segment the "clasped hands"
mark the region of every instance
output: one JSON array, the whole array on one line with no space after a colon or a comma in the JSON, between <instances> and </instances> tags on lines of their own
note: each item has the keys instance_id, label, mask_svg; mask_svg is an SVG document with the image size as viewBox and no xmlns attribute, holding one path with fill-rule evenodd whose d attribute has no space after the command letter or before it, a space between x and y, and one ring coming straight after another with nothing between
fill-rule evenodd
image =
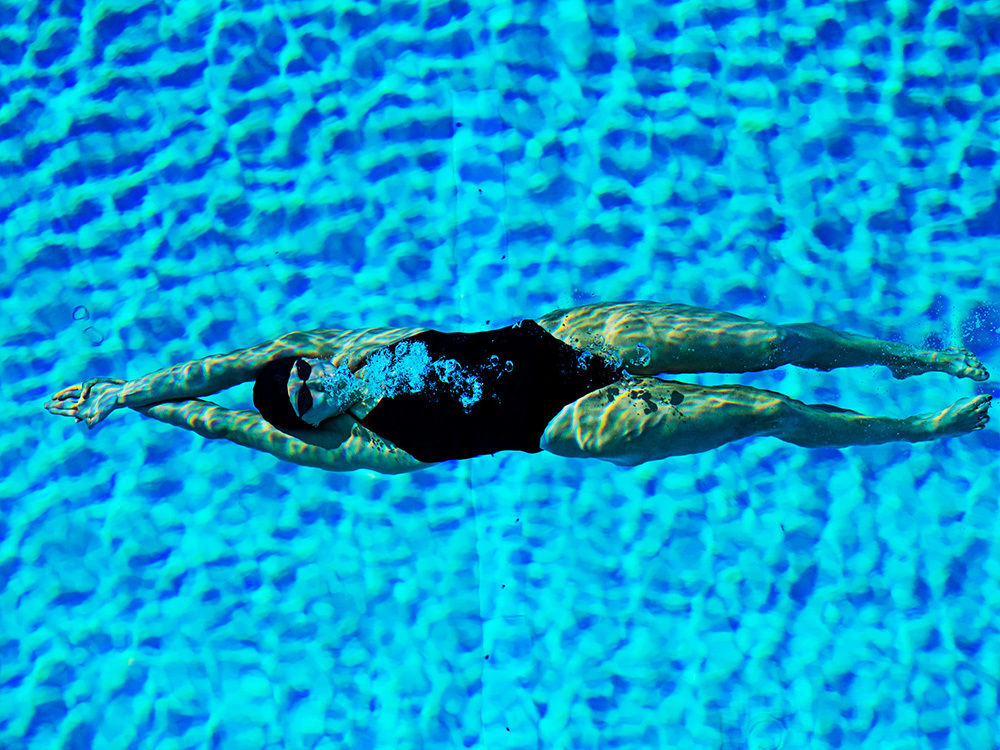
<instances>
[{"instance_id":1,"label":"clasped hands","mask_svg":"<svg viewBox=\"0 0 1000 750\"><path fill-rule=\"evenodd\" d=\"M116 409L124 406L121 399L127 381L108 378L93 378L82 383L65 388L53 395L51 399L45 403L44 407L49 413L73 417L78 422L84 422L90 428L102 421Z\"/></svg>"}]
</instances>

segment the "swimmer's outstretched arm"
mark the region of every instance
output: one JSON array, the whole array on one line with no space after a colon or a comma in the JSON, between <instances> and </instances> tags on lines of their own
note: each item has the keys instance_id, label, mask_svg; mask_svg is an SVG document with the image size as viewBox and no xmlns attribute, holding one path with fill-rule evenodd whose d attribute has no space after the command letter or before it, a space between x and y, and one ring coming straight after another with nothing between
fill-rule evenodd
<instances>
[{"instance_id":1,"label":"swimmer's outstretched arm","mask_svg":"<svg viewBox=\"0 0 1000 750\"><path fill-rule=\"evenodd\" d=\"M170 367L127 382L120 391L118 407L137 407L173 399L190 399L213 394L230 387L253 380L260 369L273 359L290 356L307 356L316 350L315 342L310 342L305 333L293 333L254 347L234 351L224 355L215 355Z\"/></svg>"},{"instance_id":2,"label":"swimmer's outstretched arm","mask_svg":"<svg viewBox=\"0 0 1000 750\"><path fill-rule=\"evenodd\" d=\"M426 330L421 328L372 328L368 329L319 329L289 333L271 342L221 355L214 355L157 371L131 381L97 378L63 389L55 394L44 406L51 413L73 417L91 427L103 420L117 408L143 406L173 399L191 399L211 395L229 387L254 380L258 371L273 359L292 356L330 359L335 365L346 364L354 371L369 353L398 340Z\"/></svg>"},{"instance_id":3,"label":"swimmer's outstretched arm","mask_svg":"<svg viewBox=\"0 0 1000 750\"><path fill-rule=\"evenodd\" d=\"M50 413L71 417L92 427L103 420L118 408L143 406L173 399L191 399L216 393L224 389L255 378L255 373L271 359L313 350L303 338L304 334L294 333L255 347L235 351L225 355L216 355L170 367L131 381L108 378L94 378L58 391L44 406Z\"/></svg>"},{"instance_id":4,"label":"swimmer's outstretched arm","mask_svg":"<svg viewBox=\"0 0 1000 750\"><path fill-rule=\"evenodd\" d=\"M145 416L192 431L208 439L227 439L240 445L262 451L289 462L330 471L344 471L367 469L386 474L397 474L411 472L429 466L397 448L385 445L350 417L326 429L309 433L309 442L275 429L254 411L229 409L201 399L182 399L131 408Z\"/></svg>"},{"instance_id":5,"label":"swimmer's outstretched arm","mask_svg":"<svg viewBox=\"0 0 1000 750\"><path fill-rule=\"evenodd\" d=\"M201 399L182 399L141 406L132 407L135 411L162 422L190 430L208 439L228 439L239 444L267 452L281 459L303 465L338 470L330 462L326 449L305 443L270 427L256 412L229 409ZM346 466L340 470L351 468Z\"/></svg>"},{"instance_id":6,"label":"swimmer's outstretched arm","mask_svg":"<svg viewBox=\"0 0 1000 750\"><path fill-rule=\"evenodd\" d=\"M217 355L168 368L129 382L123 389L120 406L135 407L177 398L196 398L216 393L234 385L254 380L259 370L272 360L292 356L330 359L335 365L346 364L354 371L369 353L398 340L426 330L422 328L369 328L365 329L320 329L294 332L255 347L235 351L225 355Z\"/></svg>"}]
</instances>

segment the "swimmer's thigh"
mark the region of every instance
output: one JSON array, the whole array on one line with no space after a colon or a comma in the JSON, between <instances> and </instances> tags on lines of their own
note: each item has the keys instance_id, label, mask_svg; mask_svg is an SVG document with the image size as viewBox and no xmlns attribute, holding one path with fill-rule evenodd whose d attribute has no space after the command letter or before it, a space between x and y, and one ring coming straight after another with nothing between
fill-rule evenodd
<instances>
[{"instance_id":1,"label":"swimmer's thigh","mask_svg":"<svg viewBox=\"0 0 1000 750\"><path fill-rule=\"evenodd\" d=\"M668 457L702 452L745 437L772 434L791 400L781 394L743 386L706 387L655 378L635 378L632 384L616 383L591 393L564 407L548 425L542 437L541 448L564 457L597 458L620 465L631 466Z\"/></svg>"},{"instance_id":2,"label":"swimmer's thigh","mask_svg":"<svg viewBox=\"0 0 1000 750\"><path fill-rule=\"evenodd\" d=\"M783 327L726 312L676 303L666 304L647 301L604 303L555 311L539 318L537 323L555 337L576 348L593 351L601 350L593 342L599 338L603 345L620 355L631 373L637 375L675 374L707 372L749 372L769 369L792 361L788 330ZM648 349L648 361L644 364L637 362L637 346Z\"/></svg>"}]
</instances>

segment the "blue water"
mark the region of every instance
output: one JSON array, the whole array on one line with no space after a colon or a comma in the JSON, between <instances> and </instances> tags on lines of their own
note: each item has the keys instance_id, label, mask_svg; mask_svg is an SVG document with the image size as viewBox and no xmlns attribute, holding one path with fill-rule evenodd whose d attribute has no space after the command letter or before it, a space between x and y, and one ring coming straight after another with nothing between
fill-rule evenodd
<instances>
[{"instance_id":1,"label":"blue water","mask_svg":"<svg viewBox=\"0 0 1000 750\"><path fill-rule=\"evenodd\" d=\"M809 451L767 437L629 469L598 462L508 452L397 477L306 469L121 411L91 430L41 409L53 391L96 375L131 378L183 361L254 345L296 329L400 325L475 331L593 301L647 299L703 305L780 323L810 320L863 334L935 347L967 345L999 372L1000 7L993 2L934 3L635 2L241 3L3 0L0 7L0 380L7 427L0 441L0 748L26 748L789 748L998 748L1000 536L996 429L934 443ZM691 383L742 382L877 415L921 414L996 387L933 373L898 382L884 369L784 370L756 374L691 376ZM249 385L218 395L225 406L249 405Z\"/></svg>"}]
</instances>

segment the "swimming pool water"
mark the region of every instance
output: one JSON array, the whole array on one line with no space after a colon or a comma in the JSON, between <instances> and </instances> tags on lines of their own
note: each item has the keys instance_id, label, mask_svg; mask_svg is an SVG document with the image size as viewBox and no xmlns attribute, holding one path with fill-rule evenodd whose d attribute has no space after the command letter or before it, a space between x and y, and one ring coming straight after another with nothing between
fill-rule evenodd
<instances>
[{"instance_id":1,"label":"swimming pool water","mask_svg":"<svg viewBox=\"0 0 1000 750\"><path fill-rule=\"evenodd\" d=\"M44 413L40 404L57 389L95 375L126 377L309 328L414 325L475 331L597 300L650 299L698 304L782 323L806 320L927 346L968 345L998 372L1000 61L1000 3L752 2L171 2L3 0L0 4L0 388L8 416L0 453L0 748L41 748L963 748L998 748L1000 561L996 430L932 444L808 451L767 438L630 469L545 455L499 454L399 477L307 470L120 411L92 431ZM789 368L764 374L692 376L692 382L742 382L880 415L924 413L993 386L931 374L900 382L876 367L825 373ZM224 405L249 405L248 385L219 396Z\"/></svg>"}]
</instances>

